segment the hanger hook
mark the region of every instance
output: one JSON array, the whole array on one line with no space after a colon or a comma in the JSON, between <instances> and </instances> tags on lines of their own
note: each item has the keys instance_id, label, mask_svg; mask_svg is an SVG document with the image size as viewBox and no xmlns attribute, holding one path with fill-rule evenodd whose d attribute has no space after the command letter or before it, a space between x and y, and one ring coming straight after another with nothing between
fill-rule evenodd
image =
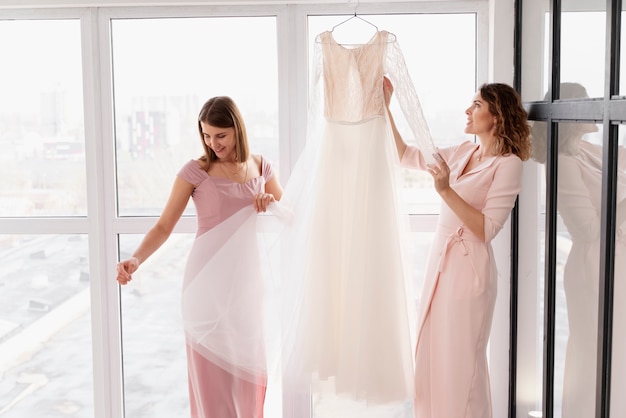
<instances>
[{"instance_id":1,"label":"hanger hook","mask_svg":"<svg viewBox=\"0 0 626 418\"><path fill-rule=\"evenodd\" d=\"M357 0L356 3L354 10L354 16L357 16L357 10L360 4L360 0ZM351 3L352 0L348 0L348 4Z\"/></svg>"}]
</instances>

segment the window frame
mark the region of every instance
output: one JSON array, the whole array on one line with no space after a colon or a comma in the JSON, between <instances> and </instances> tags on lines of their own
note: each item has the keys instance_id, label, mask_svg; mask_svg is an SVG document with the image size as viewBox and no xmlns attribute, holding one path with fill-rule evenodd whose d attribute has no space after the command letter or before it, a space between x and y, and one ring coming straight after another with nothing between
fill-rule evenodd
<instances>
[{"instance_id":1,"label":"window frame","mask_svg":"<svg viewBox=\"0 0 626 418\"><path fill-rule=\"evenodd\" d=\"M83 101L87 190L87 217L0 218L0 230L7 234L87 234L89 245L89 265L91 281L91 308L94 388L94 406L96 418L124 416L120 289L114 279L118 253L118 237L122 234L145 233L158 217L118 217L116 208L115 161L115 140L111 54L111 20L129 18L251 16L277 16L279 90L279 139L281 182L286 182L306 139L308 64L307 38L306 23L309 15L330 14L351 14L355 10L353 4L301 4L260 0L250 4L224 5L209 1L203 6L176 6L174 0L166 0L150 6L134 0L126 0L123 7L116 1L89 2L80 2L81 7L68 6L66 2L8 0L0 9L0 19L79 19L81 23L81 43L83 78ZM477 85L501 76L510 66L507 58L501 64L496 60L490 25L495 25L497 20L490 15L489 0L453 0L444 2L424 1L372 2L357 4L358 13L367 14L402 13L448 13L471 12L477 14ZM437 215L415 215L410 216L411 231L435 231ZM174 228L174 234L195 232L195 218L185 215ZM500 30L504 30L508 22L500 22ZM509 335L502 335L505 342Z\"/></svg>"}]
</instances>

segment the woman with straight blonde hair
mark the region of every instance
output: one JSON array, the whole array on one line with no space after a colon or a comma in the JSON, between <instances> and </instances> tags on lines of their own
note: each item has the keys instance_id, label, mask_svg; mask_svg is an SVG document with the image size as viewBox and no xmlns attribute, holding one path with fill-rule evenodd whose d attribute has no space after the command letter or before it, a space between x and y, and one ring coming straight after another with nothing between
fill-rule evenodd
<instances>
[{"instance_id":1,"label":"woman with straight blonde hair","mask_svg":"<svg viewBox=\"0 0 626 418\"><path fill-rule=\"evenodd\" d=\"M263 282L257 239L257 213L266 211L272 202L278 201L282 195L282 188L269 162L262 155L250 155L245 126L241 114L230 97L220 96L206 101L199 114L198 128L204 152L200 158L188 161L178 173L168 201L160 217L131 257L117 264L117 281L123 285L128 283L139 266L166 241L192 197L197 213L197 234L187 262L182 290L182 316L186 339L191 417L196 418L262 418L267 382L267 362L265 350L263 319Z\"/></svg>"}]
</instances>

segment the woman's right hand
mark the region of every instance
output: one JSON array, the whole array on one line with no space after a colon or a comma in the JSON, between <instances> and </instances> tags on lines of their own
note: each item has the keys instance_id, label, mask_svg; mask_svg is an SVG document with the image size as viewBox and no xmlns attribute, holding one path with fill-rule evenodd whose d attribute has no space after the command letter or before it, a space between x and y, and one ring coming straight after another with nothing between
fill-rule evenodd
<instances>
[{"instance_id":1,"label":"woman's right hand","mask_svg":"<svg viewBox=\"0 0 626 418\"><path fill-rule=\"evenodd\" d=\"M450 183L449 179L450 175L450 169L447 163L443 157L438 152L433 154L436 161L436 163L432 164L428 164L428 172L432 175L434 182L434 186L436 190L440 195L447 192L450 188Z\"/></svg>"},{"instance_id":2,"label":"woman's right hand","mask_svg":"<svg viewBox=\"0 0 626 418\"><path fill-rule=\"evenodd\" d=\"M273 195L269 193L262 192L255 195L253 200L253 204L254 208L257 213L266 212L267 208L268 208L269 204L275 201L275 199Z\"/></svg>"},{"instance_id":3,"label":"woman's right hand","mask_svg":"<svg viewBox=\"0 0 626 418\"><path fill-rule=\"evenodd\" d=\"M116 279L120 285L124 285L129 283L132 279L132 274L137 270L139 266L139 260L135 257L131 257L127 259L122 261L117 264L117 277Z\"/></svg>"}]
</instances>

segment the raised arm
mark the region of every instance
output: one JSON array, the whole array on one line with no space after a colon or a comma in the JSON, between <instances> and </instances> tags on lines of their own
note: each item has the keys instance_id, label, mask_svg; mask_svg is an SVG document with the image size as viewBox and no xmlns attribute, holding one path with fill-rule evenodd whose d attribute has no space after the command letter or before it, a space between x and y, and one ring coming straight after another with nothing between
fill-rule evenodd
<instances>
[{"instance_id":1,"label":"raised arm","mask_svg":"<svg viewBox=\"0 0 626 418\"><path fill-rule=\"evenodd\" d=\"M283 194L283 189L279 181L278 176L273 170L269 163L265 165L260 155L253 156L253 159L257 165L260 172L267 179L263 191L255 195L253 202L253 206L257 212L265 212L272 202L280 201Z\"/></svg>"},{"instance_id":2,"label":"raised arm","mask_svg":"<svg viewBox=\"0 0 626 418\"><path fill-rule=\"evenodd\" d=\"M385 100L385 103L391 127L393 132L394 140L397 150L400 161L407 147L407 146L398 130L396 125L392 114L389 107L392 95L393 95L393 86L389 78L385 77L383 79L383 88Z\"/></svg>"},{"instance_id":3,"label":"raised arm","mask_svg":"<svg viewBox=\"0 0 626 418\"><path fill-rule=\"evenodd\" d=\"M428 125L423 113L422 106L406 64L398 42L394 41L388 43L384 64L386 74L393 86L393 90L397 101L413 137L405 139L404 143L413 144L415 148L420 150L425 162L431 164L436 162L433 155L436 151Z\"/></svg>"}]
</instances>

